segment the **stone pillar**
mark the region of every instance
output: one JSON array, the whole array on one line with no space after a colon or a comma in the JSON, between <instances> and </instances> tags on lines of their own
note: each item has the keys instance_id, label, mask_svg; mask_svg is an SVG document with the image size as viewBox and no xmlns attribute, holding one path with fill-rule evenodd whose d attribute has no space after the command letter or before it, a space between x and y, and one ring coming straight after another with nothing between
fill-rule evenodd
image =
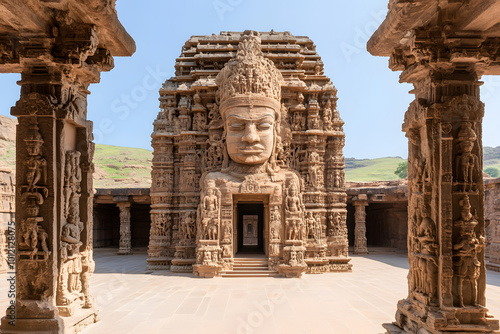
<instances>
[{"instance_id":1,"label":"stone pillar","mask_svg":"<svg viewBox=\"0 0 500 334\"><path fill-rule=\"evenodd\" d=\"M355 207L355 219L354 242L354 254L368 254L366 232L366 213L365 209L367 205L368 207L367 197L364 193L360 195L358 195L356 200L353 200L353 204Z\"/></svg>"},{"instance_id":2,"label":"stone pillar","mask_svg":"<svg viewBox=\"0 0 500 334\"><path fill-rule=\"evenodd\" d=\"M393 69L404 70L399 81L413 83L415 98L405 115L403 129L409 139L408 170L409 201L408 210L408 255L410 270L408 277L409 291L408 297L399 302L395 323L383 325L391 333L445 333L454 332L489 333L498 329L498 321L487 315L485 296L485 258L484 194L482 171L482 122L484 106L479 97L480 75L491 45L486 41L482 42L469 36L448 39L445 32L433 27L414 31L393 54L390 64ZM448 9L443 9L443 17L452 17ZM478 58L465 56L474 54L481 55L481 63Z\"/></svg>"},{"instance_id":3,"label":"stone pillar","mask_svg":"<svg viewBox=\"0 0 500 334\"><path fill-rule=\"evenodd\" d=\"M131 211L130 213L131 203L129 202L118 202L117 205L120 211L120 232L119 249L117 253L119 255L128 255L132 253L131 246L131 226L130 228L131 220Z\"/></svg>"},{"instance_id":4,"label":"stone pillar","mask_svg":"<svg viewBox=\"0 0 500 334\"><path fill-rule=\"evenodd\" d=\"M2 332L15 333L26 333L31 331L53 333L71 332L97 320L97 314L89 288L90 277L94 269L92 242L93 208L93 186L92 182L94 145L92 141L92 123L86 120L88 84L99 81L99 72L113 68L113 60L107 50L97 48L97 33L94 26L80 23L78 33L61 23L58 30L57 38L43 38L20 42L19 51L20 65L22 63L21 98L12 109L12 115L18 117L16 152L17 161L16 170L16 269L17 273L15 306L16 318L12 320L9 309L1 324Z\"/></svg>"}]
</instances>

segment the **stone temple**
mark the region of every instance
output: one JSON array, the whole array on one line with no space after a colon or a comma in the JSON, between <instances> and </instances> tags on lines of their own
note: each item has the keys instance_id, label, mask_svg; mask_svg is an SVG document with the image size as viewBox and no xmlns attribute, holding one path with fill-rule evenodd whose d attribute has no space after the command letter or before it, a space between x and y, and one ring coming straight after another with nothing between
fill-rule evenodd
<instances>
[{"instance_id":1,"label":"stone temple","mask_svg":"<svg viewBox=\"0 0 500 334\"><path fill-rule=\"evenodd\" d=\"M344 183L344 159L342 151L344 140L343 124L336 107L336 90L329 78L323 74L323 64L312 41L308 37L293 36L289 32L223 32L218 35L190 37L175 64L176 75L165 82L160 91L160 111L154 125L152 144L154 151L151 196L151 227L148 254L148 268L154 270L169 269L174 272L192 272L199 277L214 277L232 269L235 257L245 253L264 254L271 269L286 277L299 277L303 272L314 273L350 270L346 221L346 193Z\"/></svg>"}]
</instances>

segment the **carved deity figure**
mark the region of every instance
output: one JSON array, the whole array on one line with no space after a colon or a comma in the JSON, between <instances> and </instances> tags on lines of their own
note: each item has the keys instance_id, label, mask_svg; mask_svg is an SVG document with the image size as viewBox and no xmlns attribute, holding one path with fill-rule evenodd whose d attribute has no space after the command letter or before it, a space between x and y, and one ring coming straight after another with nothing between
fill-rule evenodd
<instances>
[{"instance_id":1,"label":"carved deity figure","mask_svg":"<svg viewBox=\"0 0 500 334\"><path fill-rule=\"evenodd\" d=\"M50 253L47 244L47 239L48 235L39 223L43 222L43 218L38 216L39 214L39 207L36 203L35 199L30 199L26 209L27 218L23 220L21 230L21 236L20 249L29 251L32 260L39 250L43 251L44 257L46 260Z\"/></svg>"},{"instance_id":2,"label":"carved deity figure","mask_svg":"<svg viewBox=\"0 0 500 334\"><path fill-rule=\"evenodd\" d=\"M299 213L301 209L301 202L298 191L297 187L295 184L291 184L293 185L289 188L289 193L287 197L286 198L286 211L287 211L291 213Z\"/></svg>"},{"instance_id":3,"label":"carved deity figure","mask_svg":"<svg viewBox=\"0 0 500 334\"><path fill-rule=\"evenodd\" d=\"M206 183L206 188L205 195L202 197L199 209L200 217L200 223L199 238L206 240L218 240L218 233L220 217L220 191L216 189L215 184L212 180Z\"/></svg>"},{"instance_id":4,"label":"carved deity figure","mask_svg":"<svg viewBox=\"0 0 500 334\"><path fill-rule=\"evenodd\" d=\"M61 246L60 250L61 258L61 264L59 277L58 298L58 304L63 305L68 305L76 299L79 298L82 290L82 283L79 275L82 273L82 261L80 252L80 248L83 244L81 240L81 233L84 228L84 224L80 220L77 205L71 205L68 212L67 223L63 226L61 236Z\"/></svg>"},{"instance_id":5,"label":"carved deity figure","mask_svg":"<svg viewBox=\"0 0 500 334\"><path fill-rule=\"evenodd\" d=\"M307 212L306 216L307 236L308 239L315 239L317 238L316 231L316 221L314 217L313 216L312 212Z\"/></svg>"},{"instance_id":6,"label":"carved deity figure","mask_svg":"<svg viewBox=\"0 0 500 334\"><path fill-rule=\"evenodd\" d=\"M471 214L471 206L469 201L469 197L467 195L459 202L462 208L461 213L461 219L455 221L454 225L458 230L458 240L453 244L454 266L454 271L457 278L457 296L459 307L464 307L463 288L463 284L464 280L471 282L471 305L477 305L477 281L480 275L481 262L478 259L478 253L484 246L484 237L476 235L475 230L478 220Z\"/></svg>"},{"instance_id":7,"label":"carved deity figure","mask_svg":"<svg viewBox=\"0 0 500 334\"><path fill-rule=\"evenodd\" d=\"M227 153L231 162L245 166L252 166L265 165L270 172L277 169L276 157L278 153L276 149L278 143L281 139L278 133L281 116L281 84L284 80L280 72L271 61L263 56L260 39L257 33L251 32L242 36L239 44L239 48L235 58L229 61L216 77L218 88L219 108L226 135L226 143Z\"/></svg>"},{"instance_id":8,"label":"carved deity figure","mask_svg":"<svg viewBox=\"0 0 500 334\"><path fill-rule=\"evenodd\" d=\"M192 212L185 214L183 221L182 219L180 225L180 229L181 239L192 239L194 234L193 223Z\"/></svg>"},{"instance_id":9,"label":"carved deity figure","mask_svg":"<svg viewBox=\"0 0 500 334\"><path fill-rule=\"evenodd\" d=\"M436 242L436 227L434 221L429 216L429 208L422 209L422 220L418 228L418 234L417 238L420 246L420 252L417 256L418 260L416 269L414 272L418 290L432 298L437 297L437 279L438 271L437 254L438 246Z\"/></svg>"},{"instance_id":10,"label":"carved deity figure","mask_svg":"<svg viewBox=\"0 0 500 334\"><path fill-rule=\"evenodd\" d=\"M332 101L328 100L325 105L323 112L323 121L324 129L327 131L331 131L333 130L332 121L332 115L331 102Z\"/></svg>"},{"instance_id":11,"label":"carved deity figure","mask_svg":"<svg viewBox=\"0 0 500 334\"><path fill-rule=\"evenodd\" d=\"M457 138L458 142L459 152L456 159L457 181L461 181L464 182L464 191L473 191L474 173L478 171L479 165L479 161L476 154L472 153L477 137L476 133L473 131L471 122L463 122Z\"/></svg>"},{"instance_id":12,"label":"carved deity figure","mask_svg":"<svg viewBox=\"0 0 500 334\"><path fill-rule=\"evenodd\" d=\"M46 187L45 187L47 175L47 163L46 159L42 157L42 148L44 141L39 131L39 129L35 118L29 127L28 134L24 140L25 142L28 155L23 162L25 169L26 185L21 185L21 190L30 194L34 194L41 190L43 196L47 198L48 192Z\"/></svg>"},{"instance_id":13,"label":"carved deity figure","mask_svg":"<svg viewBox=\"0 0 500 334\"><path fill-rule=\"evenodd\" d=\"M280 238L281 224L281 214L279 209L275 207L275 208L272 209L271 214L271 236L272 240L279 240Z\"/></svg>"},{"instance_id":14,"label":"carved deity figure","mask_svg":"<svg viewBox=\"0 0 500 334\"><path fill-rule=\"evenodd\" d=\"M305 126L306 119L303 113L304 112L298 111L293 114L293 117L291 126L292 130L296 131L300 131L304 130Z\"/></svg>"},{"instance_id":15,"label":"carved deity figure","mask_svg":"<svg viewBox=\"0 0 500 334\"><path fill-rule=\"evenodd\" d=\"M204 209L209 215L212 214L217 211L218 207L218 200L216 194L215 196L215 191L212 187L207 190L207 194L204 198L203 201Z\"/></svg>"}]
</instances>

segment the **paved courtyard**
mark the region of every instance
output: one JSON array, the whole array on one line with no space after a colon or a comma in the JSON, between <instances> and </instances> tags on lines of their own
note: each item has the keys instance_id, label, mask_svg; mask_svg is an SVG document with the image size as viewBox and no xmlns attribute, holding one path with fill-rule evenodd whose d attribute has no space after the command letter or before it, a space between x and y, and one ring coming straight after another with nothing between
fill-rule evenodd
<instances>
[{"instance_id":1,"label":"paved courtyard","mask_svg":"<svg viewBox=\"0 0 500 334\"><path fill-rule=\"evenodd\" d=\"M101 321L84 330L83 334L98 333L210 333L227 334L254 333L353 333L360 334L383 333L382 323L393 321L397 301L407 295L406 275L408 267L406 255L380 252L376 252L366 256L352 256L353 273L334 273L318 275L305 275L300 279L270 278L226 278L200 279L188 274L172 274L168 272L146 274L146 250L140 250L129 256L116 256L116 249L95 249L96 270L92 282L92 288L100 313ZM488 306L493 315L500 316L500 273L487 271L487 288ZM0 295L0 303L8 305L6 280L1 280L0 288L5 292Z\"/></svg>"}]
</instances>

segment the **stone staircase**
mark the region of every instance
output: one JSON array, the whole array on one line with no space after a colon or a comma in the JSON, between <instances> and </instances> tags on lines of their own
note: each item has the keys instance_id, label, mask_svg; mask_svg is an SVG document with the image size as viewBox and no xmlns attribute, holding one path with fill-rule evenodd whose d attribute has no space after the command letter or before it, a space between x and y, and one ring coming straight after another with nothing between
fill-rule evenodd
<instances>
[{"instance_id":1,"label":"stone staircase","mask_svg":"<svg viewBox=\"0 0 500 334\"><path fill-rule=\"evenodd\" d=\"M269 270L268 265L268 258L235 258L234 260L233 271L227 271L220 276L225 277L234 278L243 277L278 277L280 276L277 271L273 271Z\"/></svg>"}]
</instances>

